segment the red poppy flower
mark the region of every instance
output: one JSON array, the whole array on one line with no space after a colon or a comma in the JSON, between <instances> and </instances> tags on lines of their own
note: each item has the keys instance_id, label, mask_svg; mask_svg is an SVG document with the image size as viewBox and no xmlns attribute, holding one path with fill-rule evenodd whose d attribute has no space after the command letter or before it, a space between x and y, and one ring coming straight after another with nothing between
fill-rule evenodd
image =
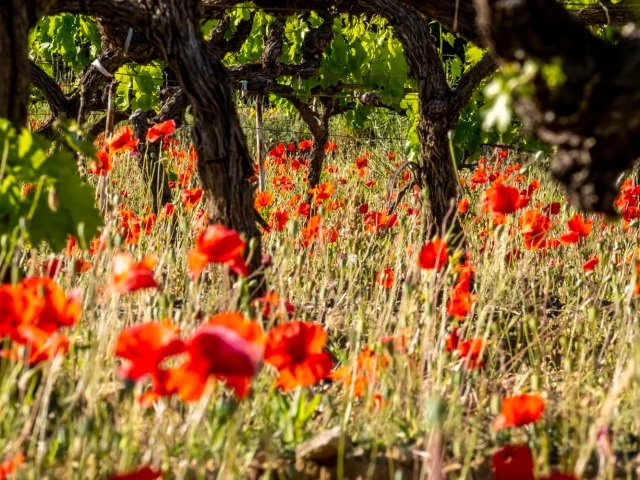
<instances>
[{"instance_id":1,"label":"red poppy flower","mask_svg":"<svg viewBox=\"0 0 640 480\"><path fill-rule=\"evenodd\" d=\"M560 212L561 206L560 202L551 202L551 203L544 207L543 212L547 215L555 215L559 213Z\"/></svg>"},{"instance_id":2,"label":"red poppy flower","mask_svg":"<svg viewBox=\"0 0 640 480\"><path fill-rule=\"evenodd\" d=\"M485 193L483 200L483 210L489 213L496 214L507 214L512 213L524 206L525 199L523 200L518 189L513 187L501 184L498 184L488 189Z\"/></svg>"},{"instance_id":3,"label":"red poppy flower","mask_svg":"<svg viewBox=\"0 0 640 480\"><path fill-rule=\"evenodd\" d=\"M120 333L116 345L115 354L129 362L121 368L119 374L124 378L136 381L148 375L156 376L161 362L169 356L180 354L184 351L184 343L176 337L176 328L164 324L151 322L130 327Z\"/></svg>"},{"instance_id":4,"label":"red poppy flower","mask_svg":"<svg viewBox=\"0 0 640 480\"><path fill-rule=\"evenodd\" d=\"M445 350L447 352L452 352L455 350L457 350L460 339L458 328L454 327L451 332L447 335L446 339Z\"/></svg>"},{"instance_id":5,"label":"red poppy flower","mask_svg":"<svg viewBox=\"0 0 640 480\"><path fill-rule=\"evenodd\" d=\"M482 168L477 168L472 176L471 181L472 185L483 184L487 182L487 176L485 170Z\"/></svg>"},{"instance_id":6,"label":"red poppy flower","mask_svg":"<svg viewBox=\"0 0 640 480\"><path fill-rule=\"evenodd\" d=\"M310 204L309 204L305 202L301 202L298 206L297 210L297 214L303 216L308 217L310 214Z\"/></svg>"},{"instance_id":7,"label":"red poppy flower","mask_svg":"<svg viewBox=\"0 0 640 480\"><path fill-rule=\"evenodd\" d=\"M279 231L283 231L287 223L290 214L286 211L277 211L271 213L270 218L271 216L270 224L271 222L271 228L275 228L275 230Z\"/></svg>"},{"instance_id":8,"label":"red poppy flower","mask_svg":"<svg viewBox=\"0 0 640 480\"><path fill-rule=\"evenodd\" d=\"M533 179L530 183L527 189L527 197L531 197L534 192L538 190L540 186L540 182L536 179Z\"/></svg>"},{"instance_id":9,"label":"red poppy flower","mask_svg":"<svg viewBox=\"0 0 640 480\"><path fill-rule=\"evenodd\" d=\"M237 232L220 225L211 225L202 233L196 239L196 248L190 251L188 255L189 270L194 275L199 275L208 263L219 263L226 264L233 271L238 274L245 276L249 274L245 259L243 255L246 245Z\"/></svg>"},{"instance_id":10,"label":"red poppy flower","mask_svg":"<svg viewBox=\"0 0 640 480\"><path fill-rule=\"evenodd\" d=\"M63 290L50 278L46 277L29 277L20 282L19 287L32 298L36 299L39 310L36 317L31 320L34 325L41 330L47 333L54 333L58 328L72 326L79 320L81 313L81 305L76 295L67 296Z\"/></svg>"},{"instance_id":11,"label":"red poppy flower","mask_svg":"<svg viewBox=\"0 0 640 480\"><path fill-rule=\"evenodd\" d=\"M155 266L156 260L155 256L147 255L137 263L129 253L117 253L114 257L112 271L108 284L107 291L111 293L122 294L148 288L157 288L158 285L153 276L153 269Z\"/></svg>"},{"instance_id":12,"label":"red poppy flower","mask_svg":"<svg viewBox=\"0 0 640 480\"><path fill-rule=\"evenodd\" d=\"M62 270L64 265L62 261L55 257L50 257L42 266L42 273L47 276L51 278L55 278Z\"/></svg>"},{"instance_id":13,"label":"red poppy flower","mask_svg":"<svg viewBox=\"0 0 640 480\"><path fill-rule=\"evenodd\" d=\"M362 398L369 388L371 382L378 378L380 370L386 369L390 361L389 357L386 353L378 354L367 346L363 350L358 356L354 365L342 367L330 373L328 378L334 381L343 381L347 391L351 393L357 398Z\"/></svg>"},{"instance_id":14,"label":"red poppy flower","mask_svg":"<svg viewBox=\"0 0 640 480\"><path fill-rule=\"evenodd\" d=\"M355 164L356 162L356 168L359 170L364 168L368 166L368 160L365 155L361 157L357 158Z\"/></svg>"},{"instance_id":15,"label":"red poppy flower","mask_svg":"<svg viewBox=\"0 0 640 480\"><path fill-rule=\"evenodd\" d=\"M477 299L476 295L464 290L454 288L450 295L450 299L446 306L447 313L452 316L459 318L465 318L472 308Z\"/></svg>"},{"instance_id":16,"label":"red poppy flower","mask_svg":"<svg viewBox=\"0 0 640 480\"><path fill-rule=\"evenodd\" d=\"M418 266L423 269L430 270L436 269L437 270L444 268L447 262L448 254L446 242L439 238L437 238L423 246L419 254L418 262Z\"/></svg>"},{"instance_id":17,"label":"red poppy flower","mask_svg":"<svg viewBox=\"0 0 640 480\"><path fill-rule=\"evenodd\" d=\"M376 185L377 182L372 180L371 181L367 181L365 184L365 186L370 188Z\"/></svg>"},{"instance_id":18,"label":"red poppy flower","mask_svg":"<svg viewBox=\"0 0 640 480\"><path fill-rule=\"evenodd\" d=\"M281 142L269 152L269 157L280 157L284 155L285 151L285 147L284 143Z\"/></svg>"},{"instance_id":19,"label":"red poppy flower","mask_svg":"<svg viewBox=\"0 0 640 480\"><path fill-rule=\"evenodd\" d=\"M23 463L25 458L23 454L21 453L1 463L0 464L0 480L4 480L10 474L16 471L19 465Z\"/></svg>"},{"instance_id":20,"label":"red poppy flower","mask_svg":"<svg viewBox=\"0 0 640 480\"><path fill-rule=\"evenodd\" d=\"M387 268L378 274L376 278L376 283L384 287L385 288L389 289L393 286L395 279L395 275L392 269Z\"/></svg>"},{"instance_id":21,"label":"red poppy flower","mask_svg":"<svg viewBox=\"0 0 640 480\"><path fill-rule=\"evenodd\" d=\"M329 141L325 146L324 152L336 151L338 147L338 146L335 142Z\"/></svg>"},{"instance_id":22,"label":"red poppy flower","mask_svg":"<svg viewBox=\"0 0 640 480\"><path fill-rule=\"evenodd\" d=\"M313 144L311 140L305 139L298 144L298 148L300 151L304 151L308 150L312 148Z\"/></svg>"},{"instance_id":23,"label":"red poppy flower","mask_svg":"<svg viewBox=\"0 0 640 480\"><path fill-rule=\"evenodd\" d=\"M264 345L261 327L255 322L247 321L239 312L230 314L221 314L210 318L205 325L198 329L190 339L185 342L185 350L188 354L188 360L182 365L169 371L167 380L163 388L168 392L177 392L184 401L198 401L204 392L209 378L213 377L222 380L242 398L248 394L251 379L258 371L262 360Z\"/></svg>"},{"instance_id":24,"label":"red poppy flower","mask_svg":"<svg viewBox=\"0 0 640 480\"><path fill-rule=\"evenodd\" d=\"M295 306L285 298L281 298L276 291L271 291L266 293L261 297L254 299L251 304L257 307L262 307L262 315L267 318L271 313L272 309L276 310L279 317L283 317L285 313L290 315L294 313L295 309Z\"/></svg>"},{"instance_id":25,"label":"red poppy flower","mask_svg":"<svg viewBox=\"0 0 640 480\"><path fill-rule=\"evenodd\" d=\"M596 254L591 254L589 258L583 265L583 269L585 272L589 272L593 271L599 262L599 259Z\"/></svg>"},{"instance_id":26,"label":"red poppy flower","mask_svg":"<svg viewBox=\"0 0 640 480\"><path fill-rule=\"evenodd\" d=\"M176 124L174 120L169 120L158 124L153 125L148 131L146 136L146 140L152 143L158 140L164 136L169 136L174 133L176 128Z\"/></svg>"},{"instance_id":27,"label":"red poppy flower","mask_svg":"<svg viewBox=\"0 0 640 480\"><path fill-rule=\"evenodd\" d=\"M362 203L358 208L358 212L363 215L367 214L369 210L369 206L368 203Z\"/></svg>"},{"instance_id":28,"label":"red poppy flower","mask_svg":"<svg viewBox=\"0 0 640 480\"><path fill-rule=\"evenodd\" d=\"M591 219L584 220L583 216L579 214L575 214L568 222L567 225L571 231L577 233L581 237L587 237L591 233L593 225L593 220Z\"/></svg>"},{"instance_id":29,"label":"red poppy flower","mask_svg":"<svg viewBox=\"0 0 640 480\"><path fill-rule=\"evenodd\" d=\"M161 214L164 219L173 215L175 211L175 205L170 203L166 204L162 207L162 212Z\"/></svg>"},{"instance_id":30,"label":"red poppy flower","mask_svg":"<svg viewBox=\"0 0 640 480\"><path fill-rule=\"evenodd\" d=\"M155 480L161 478L162 474L160 471L156 471L147 466L138 470L123 474L112 475L108 480Z\"/></svg>"},{"instance_id":31,"label":"red poppy flower","mask_svg":"<svg viewBox=\"0 0 640 480\"><path fill-rule=\"evenodd\" d=\"M139 141L133 137L133 132L130 126L124 126L117 131L106 143L110 153L116 153L126 151L131 151L135 150Z\"/></svg>"},{"instance_id":32,"label":"red poppy flower","mask_svg":"<svg viewBox=\"0 0 640 480\"><path fill-rule=\"evenodd\" d=\"M559 240L561 244L565 246L576 243L578 242L580 238L580 234L577 232L571 231L569 232L564 234L560 236Z\"/></svg>"},{"instance_id":33,"label":"red poppy flower","mask_svg":"<svg viewBox=\"0 0 640 480\"><path fill-rule=\"evenodd\" d=\"M528 250L534 250L544 248L546 244L545 242L548 231L551 227L551 220L538 210L528 210L520 219L520 226L525 245Z\"/></svg>"},{"instance_id":34,"label":"red poppy flower","mask_svg":"<svg viewBox=\"0 0 640 480\"><path fill-rule=\"evenodd\" d=\"M464 359L466 365L471 371L479 367L484 367L484 363L481 358L487 346L487 342L480 338L469 339L460 341L457 347L459 357Z\"/></svg>"},{"instance_id":35,"label":"red poppy flower","mask_svg":"<svg viewBox=\"0 0 640 480\"><path fill-rule=\"evenodd\" d=\"M95 175L102 176L111 170L112 166L110 154L107 151L101 150L96 153L96 159L90 163L88 168L89 172Z\"/></svg>"},{"instance_id":36,"label":"red poppy flower","mask_svg":"<svg viewBox=\"0 0 640 480\"><path fill-rule=\"evenodd\" d=\"M279 370L279 376L276 385L285 390L293 389L299 386L306 386L311 385L327 377L332 370L332 360L328 353L323 351L327 340L327 334L323 328L317 324L298 321L292 321L275 327L269 331L266 341L264 360Z\"/></svg>"},{"instance_id":37,"label":"red poppy flower","mask_svg":"<svg viewBox=\"0 0 640 480\"><path fill-rule=\"evenodd\" d=\"M495 474L495 480L534 480L534 464L533 457L529 449L526 445L520 445L514 446L510 445L506 445L495 453L492 457L492 467Z\"/></svg>"},{"instance_id":38,"label":"red poppy flower","mask_svg":"<svg viewBox=\"0 0 640 480\"><path fill-rule=\"evenodd\" d=\"M530 424L535 422L540 418L544 411L545 405L543 400L539 395L522 394L511 397L504 398L502 402L501 414L495 420L493 427L494 431L507 427L518 427Z\"/></svg>"},{"instance_id":39,"label":"red poppy flower","mask_svg":"<svg viewBox=\"0 0 640 480\"><path fill-rule=\"evenodd\" d=\"M316 188L309 189L309 193L313 195L314 204L320 204L324 200L329 198L334 191L335 188L333 184L329 182L325 182L320 185Z\"/></svg>"},{"instance_id":40,"label":"red poppy flower","mask_svg":"<svg viewBox=\"0 0 640 480\"><path fill-rule=\"evenodd\" d=\"M76 274L90 270L91 266L91 263L82 259L77 259L75 260L74 265L74 271Z\"/></svg>"},{"instance_id":41,"label":"red poppy flower","mask_svg":"<svg viewBox=\"0 0 640 480\"><path fill-rule=\"evenodd\" d=\"M254 203L254 208L259 212L265 208L273 204L274 198L273 193L265 191L260 191L256 196Z\"/></svg>"},{"instance_id":42,"label":"red poppy flower","mask_svg":"<svg viewBox=\"0 0 640 480\"><path fill-rule=\"evenodd\" d=\"M469 206L470 202L468 198L463 198L459 200L457 209L458 213L463 213L461 214L467 213Z\"/></svg>"},{"instance_id":43,"label":"red poppy flower","mask_svg":"<svg viewBox=\"0 0 640 480\"><path fill-rule=\"evenodd\" d=\"M24 343L30 346L28 361L29 365L35 365L41 362L50 360L59 355L64 355L69 351L70 342L67 336L62 333L55 333L47 332L31 324L23 324L17 329Z\"/></svg>"},{"instance_id":44,"label":"red poppy flower","mask_svg":"<svg viewBox=\"0 0 640 480\"><path fill-rule=\"evenodd\" d=\"M203 194L203 191L200 187L195 189L185 189L181 192L183 204L184 204L187 210L191 210L202 198Z\"/></svg>"}]
</instances>

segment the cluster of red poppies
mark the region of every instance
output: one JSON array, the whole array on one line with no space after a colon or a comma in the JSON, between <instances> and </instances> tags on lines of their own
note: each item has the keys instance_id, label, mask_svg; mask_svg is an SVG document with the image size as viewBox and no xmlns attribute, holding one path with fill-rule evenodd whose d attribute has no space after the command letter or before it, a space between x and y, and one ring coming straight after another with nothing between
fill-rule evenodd
<instances>
[{"instance_id":1,"label":"cluster of red poppies","mask_svg":"<svg viewBox=\"0 0 640 480\"><path fill-rule=\"evenodd\" d=\"M82 307L76 291L68 298L60 287L49 277L30 277L15 285L5 284L0 286L0 339L7 337L11 342L10 349L0 350L0 356L18 361L23 360L31 366L65 353L69 350L69 338L60 329L74 325L80 317Z\"/></svg>"},{"instance_id":2,"label":"cluster of red poppies","mask_svg":"<svg viewBox=\"0 0 640 480\"><path fill-rule=\"evenodd\" d=\"M278 373L276 386L285 390L311 385L329 376L333 365L330 355L324 351L328 333L318 324L294 320L278 325L265 334L259 322L246 319L241 313L231 312L212 316L186 339L179 338L179 330L172 325L154 322L133 326L123 331L117 340L116 355L127 361L120 371L122 377L135 381L150 377L152 386L139 400L147 406L160 397L176 394L185 401L199 401L211 382L222 381L242 399L249 394L251 381L259 371L263 361L276 369ZM165 360L186 353L186 359L177 367L164 367Z\"/></svg>"}]
</instances>

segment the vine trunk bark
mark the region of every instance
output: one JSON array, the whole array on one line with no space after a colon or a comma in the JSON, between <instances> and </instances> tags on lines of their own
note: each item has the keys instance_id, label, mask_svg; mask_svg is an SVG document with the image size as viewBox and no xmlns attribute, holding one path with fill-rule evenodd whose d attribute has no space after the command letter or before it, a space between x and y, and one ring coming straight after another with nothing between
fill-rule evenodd
<instances>
[{"instance_id":1,"label":"vine trunk bark","mask_svg":"<svg viewBox=\"0 0 640 480\"><path fill-rule=\"evenodd\" d=\"M313 133L312 138L313 144L309 160L307 178L307 186L308 190L314 189L319 185L324 162L326 156L325 149L329 135L328 123L323 122ZM308 191L306 202L312 205L313 194Z\"/></svg>"},{"instance_id":2,"label":"vine trunk bark","mask_svg":"<svg viewBox=\"0 0 640 480\"><path fill-rule=\"evenodd\" d=\"M460 233L461 227L457 217L458 180L451 155L449 145L448 134L450 130L455 130L457 123L457 112L452 116L448 108L443 112L432 112L427 108L423 108L418 126L418 134L420 141L420 161L417 178L419 186L428 190L428 201L426 206L423 210L423 221L425 228L425 233L430 234L435 230L441 235L450 230L454 235Z\"/></svg>"},{"instance_id":3,"label":"vine trunk bark","mask_svg":"<svg viewBox=\"0 0 640 480\"><path fill-rule=\"evenodd\" d=\"M30 65L28 55L28 37L30 28L33 21L32 17L33 9L32 2L23 0L3 0L0 4L0 57L4 63L0 69L0 118L8 118L17 129L24 126L27 121L30 78Z\"/></svg>"},{"instance_id":4,"label":"vine trunk bark","mask_svg":"<svg viewBox=\"0 0 640 480\"><path fill-rule=\"evenodd\" d=\"M199 2L186 2L182 7L169 0L161 2L165 10L162 16L164 35L158 36L168 63L175 72L181 87L191 105L194 118L193 141L198 157L197 166L203 189L207 198L210 221L228 226L246 235L252 249L248 263L257 280L257 286L252 289L252 295L261 295L264 291L264 279L261 268L261 234L257 224L259 215L254 208L255 189L248 180L254 173L253 163L248 152L246 138L242 130L232 97L229 77L215 50L209 47L203 36L192 34L200 30L200 19L198 13Z\"/></svg>"}]
</instances>

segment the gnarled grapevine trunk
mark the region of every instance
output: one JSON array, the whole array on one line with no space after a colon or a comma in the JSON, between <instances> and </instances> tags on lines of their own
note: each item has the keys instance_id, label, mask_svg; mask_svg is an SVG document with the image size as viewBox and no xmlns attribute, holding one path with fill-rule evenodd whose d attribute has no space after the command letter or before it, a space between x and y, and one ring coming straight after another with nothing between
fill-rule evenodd
<instances>
[{"instance_id":1,"label":"gnarled grapevine trunk","mask_svg":"<svg viewBox=\"0 0 640 480\"><path fill-rule=\"evenodd\" d=\"M326 155L325 148L329 136L328 125L324 124L317 132L313 133L312 138L313 144L308 165L307 182L307 187L309 190L315 188L319 185ZM312 194L308 193L306 201L312 204Z\"/></svg>"},{"instance_id":2,"label":"gnarled grapevine trunk","mask_svg":"<svg viewBox=\"0 0 640 480\"><path fill-rule=\"evenodd\" d=\"M428 202L424 210L423 221L426 227L425 233L444 232L450 229L455 233L459 233L460 227L456 213L456 206L459 195L458 180L450 152L448 134L450 130L455 130L457 122L457 115L452 117L452 112L448 109L442 112L434 112L430 110L428 105L421 105L421 115L418 126L418 134L420 142L420 162L417 172L419 185L428 189Z\"/></svg>"},{"instance_id":3,"label":"gnarled grapevine trunk","mask_svg":"<svg viewBox=\"0 0 640 480\"><path fill-rule=\"evenodd\" d=\"M235 105L232 99L229 77L215 50L209 47L200 32L200 22L199 1L189 1L177 3L170 0L162 0L160 4L159 31L156 37L161 43L167 62L176 73L182 89L191 104L194 118L193 141L198 157L197 168L208 203L210 219L213 223L220 223L245 234L255 247L249 263L252 271L259 270L261 263L261 252L260 248L261 234L257 225L257 213L254 208L255 188L247 181L254 173L253 163L247 149L246 138L241 128ZM258 295L264 288L260 279L260 286L253 292Z\"/></svg>"},{"instance_id":4,"label":"gnarled grapevine trunk","mask_svg":"<svg viewBox=\"0 0 640 480\"><path fill-rule=\"evenodd\" d=\"M465 73L461 78L456 88L452 89L448 84L436 45L430 35L427 20L415 10L395 0L379 0L367 1L362 0L353 2L352 7L359 12L378 14L388 19L403 46L412 77L418 81L419 108L420 117L417 130L420 143L419 164L417 170L417 184L428 191L428 202L424 211L423 219L425 235L436 231L442 233L450 229L455 234L462 231L456 214L456 205L459 192L457 175L450 149L448 136L449 132L456 129L460 113L469 101L473 92L484 78L494 71L496 66L492 58L488 56L484 58Z\"/></svg>"},{"instance_id":5,"label":"gnarled grapevine trunk","mask_svg":"<svg viewBox=\"0 0 640 480\"><path fill-rule=\"evenodd\" d=\"M0 118L7 118L18 128L24 126L27 120L30 79L30 66L28 56L28 37L30 28L34 22L33 14L34 6L31 1L23 0L3 0L0 4L0 57L3 63L0 69Z\"/></svg>"}]
</instances>

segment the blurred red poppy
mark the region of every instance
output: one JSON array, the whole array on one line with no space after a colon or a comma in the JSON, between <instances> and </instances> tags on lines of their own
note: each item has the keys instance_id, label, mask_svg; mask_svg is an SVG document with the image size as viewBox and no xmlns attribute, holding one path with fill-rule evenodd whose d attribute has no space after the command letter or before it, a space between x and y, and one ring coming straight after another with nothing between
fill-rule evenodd
<instances>
[{"instance_id":1,"label":"blurred red poppy","mask_svg":"<svg viewBox=\"0 0 640 480\"><path fill-rule=\"evenodd\" d=\"M501 414L495 420L493 426L494 431L507 427L517 427L524 426L537 421L543 414L545 407L544 401L540 396L533 394L521 394L515 396L504 398L502 402Z\"/></svg>"},{"instance_id":2,"label":"blurred red poppy","mask_svg":"<svg viewBox=\"0 0 640 480\"><path fill-rule=\"evenodd\" d=\"M450 295L450 299L446 306L447 313L452 316L460 318L464 318L471 310L477 298L476 295L464 290L454 288Z\"/></svg>"},{"instance_id":3,"label":"blurred red poppy","mask_svg":"<svg viewBox=\"0 0 640 480\"><path fill-rule=\"evenodd\" d=\"M389 289L393 286L395 279L395 275L392 269L386 268L376 276L376 283L382 286L387 289Z\"/></svg>"},{"instance_id":4,"label":"blurred red poppy","mask_svg":"<svg viewBox=\"0 0 640 480\"><path fill-rule=\"evenodd\" d=\"M4 480L10 474L15 472L19 465L24 462L25 456L21 453L1 463L0 464L0 480Z\"/></svg>"},{"instance_id":5,"label":"blurred red poppy","mask_svg":"<svg viewBox=\"0 0 640 480\"><path fill-rule=\"evenodd\" d=\"M190 251L188 255L188 259L189 269L192 275L199 275L208 263L220 263L225 264L234 272L241 275L247 276L249 272L245 259L243 255L246 245L235 230L228 229L222 225L211 225L202 233L196 239L196 248Z\"/></svg>"},{"instance_id":6,"label":"blurred red poppy","mask_svg":"<svg viewBox=\"0 0 640 480\"><path fill-rule=\"evenodd\" d=\"M585 272L589 272L593 271L598 264L599 263L599 259L596 254L591 254L589 258L583 265L583 269Z\"/></svg>"},{"instance_id":7,"label":"blurred red poppy","mask_svg":"<svg viewBox=\"0 0 640 480\"><path fill-rule=\"evenodd\" d=\"M50 257L42 266L42 273L47 276L51 278L55 278L62 270L63 266L64 266L62 261L55 257Z\"/></svg>"},{"instance_id":8,"label":"blurred red poppy","mask_svg":"<svg viewBox=\"0 0 640 480\"><path fill-rule=\"evenodd\" d=\"M313 194L313 203L318 204L322 203L322 201L329 198L334 191L335 188L333 184L329 182L324 182L316 188L309 189L309 193Z\"/></svg>"},{"instance_id":9,"label":"blurred red poppy","mask_svg":"<svg viewBox=\"0 0 640 480\"><path fill-rule=\"evenodd\" d=\"M109 477L109 480L154 480L162 477L162 472L153 470L149 465L138 470L127 473L113 475Z\"/></svg>"},{"instance_id":10,"label":"blurred red poppy","mask_svg":"<svg viewBox=\"0 0 640 480\"><path fill-rule=\"evenodd\" d=\"M276 291L270 291L252 301L252 306L261 307L263 316L267 317L271 314L272 310L276 311L278 316L282 317L285 313L290 315L294 313L295 309L295 306L285 298L280 297Z\"/></svg>"},{"instance_id":11,"label":"blurred red poppy","mask_svg":"<svg viewBox=\"0 0 640 480\"><path fill-rule=\"evenodd\" d=\"M534 480L534 464L533 457L529 448L525 445L506 445L492 455L492 466L495 476L495 480Z\"/></svg>"},{"instance_id":12,"label":"blurred red poppy","mask_svg":"<svg viewBox=\"0 0 640 480\"><path fill-rule=\"evenodd\" d=\"M175 205L171 203L167 203L169 204L165 204L162 208L161 214L162 218L166 218L171 216L174 214L175 210Z\"/></svg>"},{"instance_id":13,"label":"blurred red poppy","mask_svg":"<svg viewBox=\"0 0 640 480\"><path fill-rule=\"evenodd\" d=\"M147 255L137 263L129 253L116 253L113 258L113 263L112 272L108 283L107 290L110 293L122 294L148 288L157 288L158 285L154 278L153 269L155 267L156 259L154 255Z\"/></svg>"},{"instance_id":14,"label":"blurred red poppy","mask_svg":"<svg viewBox=\"0 0 640 480\"><path fill-rule=\"evenodd\" d=\"M273 204L274 198L273 194L271 192L263 191L257 194L254 203L254 208L259 212L265 208Z\"/></svg>"},{"instance_id":15,"label":"blurred red poppy","mask_svg":"<svg viewBox=\"0 0 640 480\"><path fill-rule=\"evenodd\" d=\"M525 245L528 250L534 250L544 248L546 244L546 237L551 226L551 220L538 210L528 210L520 219L520 226Z\"/></svg>"},{"instance_id":16,"label":"blurred red poppy","mask_svg":"<svg viewBox=\"0 0 640 480\"><path fill-rule=\"evenodd\" d=\"M330 373L328 378L334 381L343 381L346 390L351 393L357 398L363 397L367 391L371 383L379 376L379 372L388 367L390 360L389 355L385 353L379 354L375 352L368 345L358 356L354 365L344 366Z\"/></svg>"},{"instance_id":17,"label":"blurred red poppy","mask_svg":"<svg viewBox=\"0 0 640 480\"><path fill-rule=\"evenodd\" d=\"M267 334L264 360L279 370L279 377L275 385L285 390L294 389L299 386L306 386L311 385L327 377L332 370L332 361L330 355L323 351L327 340L327 332L318 324L299 321L293 321L273 327Z\"/></svg>"},{"instance_id":18,"label":"blurred red poppy","mask_svg":"<svg viewBox=\"0 0 640 480\"><path fill-rule=\"evenodd\" d=\"M467 213L469 206L470 202L468 198L463 198L459 200L457 208L458 213L463 213L461 214Z\"/></svg>"},{"instance_id":19,"label":"blurred red poppy","mask_svg":"<svg viewBox=\"0 0 640 480\"><path fill-rule=\"evenodd\" d=\"M25 293L29 293L31 297L37 299L39 310L37 316L30 321L40 329L48 333L52 333L59 328L64 327L72 326L79 320L81 313L81 305L78 298L74 295L67 296L63 290L50 278L46 277L29 277L20 282L19 286Z\"/></svg>"},{"instance_id":20,"label":"blurred red poppy","mask_svg":"<svg viewBox=\"0 0 640 480\"><path fill-rule=\"evenodd\" d=\"M455 326L447 336L445 340L445 352L452 352L458 348L459 340L460 342L459 329Z\"/></svg>"},{"instance_id":21,"label":"blurred red poppy","mask_svg":"<svg viewBox=\"0 0 640 480\"><path fill-rule=\"evenodd\" d=\"M240 314L222 314L210 318L207 323L198 329L190 339L185 342L185 350L188 354L188 360L180 366L169 370L167 380L163 388L168 392L177 392L184 401L197 401L201 398L210 377L224 380L227 386L233 389L238 397L243 398L248 394L251 378L257 373L262 361L264 346L261 327L255 322L249 322Z\"/></svg>"},{"instance_id":22,"label":"blurred red poppy","mask_svg":"<svg viewBox=\"0 0 640 480\"><path fill-rule=\"evenodd\" d=\"M583 216L579 214L575 214L568 222L567 225L569 229L573 232L577 233L581 237L587 237L591 233L593 225L593 220L591 219L584 220Z\"/></svg>"},{"instance_id":23,"label":"blurred red poppy","mask_svg":"<svg viewBox=\"0 0 640 480\"><path fill-rule=\"evenodd\" d=\"M133 138L133 130L128 126L124 126L108 139L106 143L110 153L116 153L126 151L131 151L135 150L140 140Z\"/></svg>"},{"instance_id":24,"label":"blurred red poppy","mask_svg":"<svg viewBox=\"0 0 640 480\"><path fill-rule=\"evenodd\" d=\"M184 204L187 210L191 210L203 197L203 191L200 187L195 189L185 189L181 192L183 204Z\"/></svg>"},{"instance_id":25,"label":"blurred red poppy","mask_svg":"<svg viewBox=\"0 0 640 480\"><path fill-rule=\"evenodd\" d=\"M487 346L487 342L480 338L469 339L460 341L457 347L459 357L463 359L468 369L473 370L479 367L484 367L484 363L481 358Z\"/></svg>"},{"instance_id":26,"label":"blurred red poppy","mask_svg":"<svg viewBox=\"0 0 640 480\"><path fill-rule=\"evenodd\" d=\"M444 268L447 262L448 254L446 242L439 238L437 238L423 246L419 254L418 262L418 266L423 269L430 270L436 269L437 270Z\"/></svg>"},{"instance_id":27,"label":"blurred red poppy","mask_svg":"<svg viewBox=\"0 0 640 480\"><path fill-rule=\"evenodd\" d=\"M312 148L313 144L311 140L305 139L298 144L298 149L301 151L305 151Z\"/></svg>"},{"instance_id":28,"label":"blurred red poppy","mask_svg":"<svg viewBox=\"0 0 640 480\"><path fill-rule=\"evenodd\" d=\"M96 159L91 161L88 168L89 172L95 175L102 176L106 175L106 173L110 171L112 167L111 158L110 154L106 150L101 150L96 153Z\"/></svg>"},{"instance_id":29,"label":"blurred red poppy","mask_svg":"<svg viewBox=\"0 0 640 480\"><path fill-rule=\"evenodd\" d=\"M547 215L555 215L559 213L560 212L561 206L560 202L551 202L551 203L544 207L543 212Z\"/></svg>"},{"instance_id":30,"label":"blurred red poppy","mask_svg":"<svg viewBox=\"0 0 640 480\"><path fill-rule=\"evenodd\" d=\"M308 217L310 214L310 204L309 204L305 202L301 202L298 206L297 210L297 214L303 216Z\"/></svg>"},{"instance_id":31,"label":"blurred red poppy","mask_svg":"<svg viewBox=\"0 0 640 480\"><path fill-rule=\"evenodd\" d=\"M366 156L362 156L362 157L357 158L355 163L358 170L362 169L368 166L368 160Z\"/></svg>"},{"instance_id":32,"label":"blurred red poppy","mask_svg":"<svg viewBox=\"0 0 640 480\"><path fill-rule=\"evenodd\" d=\"M526 205L527 200L523 199L520 194L519 190L513 187L501 184L499 184L490 188L485 192L483 200L483 210L489 213L496 214L507 214L512 213Z\"/></svg>"},{"instance_id":33,"label":"blurred red poppy","mask_svg":"<svg viewBox=\"0 0 640 480\"><path fill-rule=\"evenodd\" d=\"M177 329L165 324L152 322L130 327L121 332L117 340L115 354L128 361L127 365L122 366L119 371L121 377L136 381L148 375L157 378L158 367L164 359L170 356L179 354L184 351L184 343L176 337Z\"/></svg>"},{"instance_id":34,"label":"blurred red poppy","mask_svg":"<svg viewBox=\"0 0 640 480\"><path fill-rule=\"evenodd\" d=\"M158 124L153 125L148 131L146 137L146 141L153 143L158 140L164 136L168 136L174 133L176 128L176 124L174 120L169 120Z\"/></svg>"},{"instance_id":35,"label":"blurred red poppy","mask_svg":"<svg viewBox=\"0 0 640 480\"><path fill-rule=\"evenodd\" d=\"M272 212L270 216L270 220L271 228L273 228L277 231L283 231L287 223L290 214L286 211L275 211L277 212Z\"/></svg>"},{"instance_id":36,"label":"blurred red poppy","mask_svg":"<svg viewBox=\"0 0 640 480\"><path fill-rule=\"evenodd\" d=\"M329 141L325 146L325 152L337 151L338 146L335 142Z\"/></svg>"}]
</instances>

